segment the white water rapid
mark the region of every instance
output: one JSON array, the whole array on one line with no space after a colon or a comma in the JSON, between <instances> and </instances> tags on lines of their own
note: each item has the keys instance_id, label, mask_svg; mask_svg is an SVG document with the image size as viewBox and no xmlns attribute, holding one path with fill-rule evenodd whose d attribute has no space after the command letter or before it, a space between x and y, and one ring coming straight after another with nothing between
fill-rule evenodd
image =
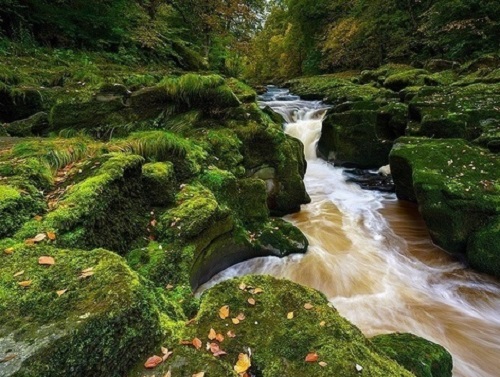
<instances>
[{"instance_id":1,"label":"white water rapid","mask_svg":"<svg viewBox=\"0 0 500 377\"><path fill-rule=\"evenodd\" d=\"M465 268L431 243L424 225L412 203L398 202L394 195L359 189L357 185L345 182L341 168L335 168L316 157L316 144L320 135L322 117L326 108L319 102L302 101L296 97L290 97L286 91L275 89L263 97L264 103L283 115L287 122L285 129L287 133L303 141L308 165L304 182L313 202L303 206L301 212L285 218L301 229L309 240L310 246L306 255L295 255L281 259L272 257L255 259L233 266L214 277L203 289L235 276L250 274L267 274L288 279L314 288L324 293L343 316L359 327L368 336L392 332L410 332L441 344L453 354L454 377L500 377L500 282Z\"/></svg>"}]
</instances>

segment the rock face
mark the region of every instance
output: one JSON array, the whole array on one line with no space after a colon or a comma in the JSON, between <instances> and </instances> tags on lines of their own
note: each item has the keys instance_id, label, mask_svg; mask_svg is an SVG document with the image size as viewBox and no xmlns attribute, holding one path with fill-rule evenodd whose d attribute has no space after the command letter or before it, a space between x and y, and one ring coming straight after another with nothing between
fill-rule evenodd
<instances>
[{"instance_id":1,"label":"rock face","mask_svg":"<svg viewBox=\"0 0 500 377\"><path fill-rule=\"evenodd\" d=\"M221 357L215 357L203 346L199 351L188 345L179 345L170 339L169 343L174 347L172 357L151 373L139 367L129 377L162 375L171 370L172 375L190 376L202 370L208 375L237 376L233 368L240 353L250 354L250 374L273 377L282 376L359 376L361 367L364 376L394 376L409 377L414 375L383 354L354 326L341 317L322 294L316 291L285 280L280 280L267 276L251 276L224 282L205 292L201 299L200 310L194 320L195 326L185 327L181 339L200 339L202 343L211 342L228 354ZM222 341L208 339L211 328L225 337ZM221 319L220 310L224 306L228 306L228 316ZM307 354L317 354L317 360L310 362L305 362ZM249 304L249 299L255 300L255 305Z\"/></svg>"},{"instance_id":2,"label":"rock face","mask_svg":"<svg viewBox=\"0 0 500 377\"><path fill-rule=\"evenodd\" d=\"M452 358L449 352L441 346L412 334L402 333L396 333L376 336L370 339L373 343L376 346L389 357L397 362L413 373L418 377L452 377Z\"/></svg>"},{"instance_id":3,"label":"rock face","mask_svg":"<svg viewBox=\"0 0 500 377\"><path fill-rule=\"evenodd\" d=\"M500 277L500 253L499 244L494 242L498 235L498 220L500 216L500 193L498 183L498 173L500 169L500 161L497 156L481 148L473 146L460 139L435 140L422 138L402 138L397 141L391 153L390 162L398 198L417 202L421 213L429 229L433 241L439 246L452 253L465 256L472 267Z\"/></svg>"}]
</instances>

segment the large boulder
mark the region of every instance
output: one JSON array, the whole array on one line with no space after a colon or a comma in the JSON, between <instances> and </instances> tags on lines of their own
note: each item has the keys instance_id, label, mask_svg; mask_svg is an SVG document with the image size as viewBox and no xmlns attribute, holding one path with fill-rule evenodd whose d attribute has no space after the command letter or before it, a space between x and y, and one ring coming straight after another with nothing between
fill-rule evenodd
<instances>
[{"instance_id":1,"label":"large boulder","mask_svg":"<svg viewBox=\"0 0 500 377\"><path fill-rule=\"evenodd\" d=\"M396 187L396 193L400 199L416 201L433 240L437 245L454 254L468 259L473 267L500 277L500 269L497 268L500 255L499 243L489 241L498 233L496 224L500 216L500 200L498 180L498 171L500 171L500 161L497 156L484 149L470 145L463 140L457 139L438 140L421 138L402 138L397 140L390 156L391 170Z\"/></svg>"},{"instance_id":2,"label":"large boulder","mask_svg":"<svg viewBox=\"0 0 500 377\"><path fill-rule=\"evenodd\" d=\"M113 253L104 250L82 251L55 248L46 243L51 242L48 238L40 244L31 246L20 244L10 245L8 254L0 252L0 317L0 350L3 359L0 365L0 375L21 377L94 376L122 376L139 358L147 354L168 330L162 328L168 318L160 312L165 309L161 296L147 287L137 274L131 271L122 258Z\"/></svg>"}]
</instances>

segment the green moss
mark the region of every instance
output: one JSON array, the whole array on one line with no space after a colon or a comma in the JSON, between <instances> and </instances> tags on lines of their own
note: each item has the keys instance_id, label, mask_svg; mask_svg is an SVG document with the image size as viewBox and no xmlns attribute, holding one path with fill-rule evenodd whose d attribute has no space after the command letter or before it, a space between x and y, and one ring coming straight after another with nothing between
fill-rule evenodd
<instances>
[{"instance_id":1,"label":"green moss","mask_svg":"<svg viewBox=\"0 0 500 377\"><path fill-rule=\"evenodd\" d=\"M139 358L148 353L163 334L161 324L165 321L159 311L163 305L161 296L147 290L138 276L129 269L120 257L104 250L83 251L58 249L47 246L33 246L15 245L13 254L0 256L0 291L3 295L0 307L2 322L0 326L0 346L17 355L15 359L1 365L2 375L29 376L80 376L97 375L120 376ZM37 260L41 255L54 257L55 264L51 266L40 265ZM86 278L80 277L82 271L91 267L93 275ZM32 284L26 288L21 287L18 282L30 280ZM56 291L64 289L68 290L59 296ZM13 276L17 271L24 271L19 276Z\"/></svg>"},{"instance_id":2,"label":"green moss","mask_svg":"<svg viewBox=\"0 0 500 377\"><path fill-rule=\"evenodd\" d=\"M257 94L254 89L242 82L234 78L229 78L231 79L226 80L227 86L228 85L239 100L243 103L251 103L256 101Z\"/></svg>"},{"instance_id":3,"label":"green moss","mask_svg":"<svg viewBox=\"0 0 500 377\"><path fill-rule=\"evenodd\" d=\"M164 206L174 201L177 188L177 186L174 169L174 165L170 162L157 162L155 163L150 163L143 165L142 169L144 188L149 195L151 204L154 205Z\"/></svg>"},{"instance_id":4,"label":"green moss","mask_svg":"<svg viewBox=\"0 0 500 377\"><path fill-rule=\"evenodd\" d=\"M467 258L470 263L471 267L490 274L494 276L500 277L500 217L494 220L492 222L470 236L467 247Z\"/></svg>"},{"instance_id":5,"label":"green moss","mask_svg":"<svg viewBox=\"0 0 500 377\"><path fill-rule=\"evenodd\" d=\"M412 69L390 75L388 75L383 84L385 87L397 92L409 86L416 86L424 84L424 76L428 73L426 70L418 69Z\"/></svg>"},{"instance_id":6,"label":"green moss","mask_svg":"<svg viewBox=\"0 0 500 377\"><path fill-rule=\"evenodd\" d=\"M452 377L452 357L446 349L439 345L414 335L405 333L396 333L394 334L380 335L370 339L381 351L413 373L418 377Z\"/></svg>"},{"instance_id":7,"label":"green moss","mask_svg":"<svg viewBox=\"0 0 500 377\"><path fill-rule=\"evenodd\" d=\"M23 191L7 185L0 185L0 237L7 237L13 235L15 231L21 227L23 223L38 213L42 207L39 201L34 197Z\"/></svg>"},{"instance_id":8,"label":"green moss","mask_svg":"<svg viewBox=\"0 0 500 377\"><path fill-rule=\"evenodd\" d=\"M363 376L411 376L412 374L379 353L364 337L359 330L344 319L329 304L325 297L318 292L287 281L263 276L250 276L243 278L226 281L205 292L201 299L200 311L196 317L197 327L186 327L183 339L192 339L196 337L205 341L211 327L226 336L220 346L229 354L218 359L222 363L231 366L235 364L239 353L246 353L251 349L251 374L270 377L281 376L324 376L341 375L346 377L360 375L356 368L357 363L363 367ZM167 360L164 371L171 367L173 375L181 372L182 368L191 371L194 365L198 366L201 358L211 354L203 348L193 355L194 358L181 365L176 364L176 359ZM322 367L316 363L307 363L303 360L309 352L317 352L320 360L326 362L328 366ZM219 318L219 310L224 304L229 306L230 316L226 319ZM235 318L240 312L246 316L238 325L232 323L231 318ZM209 364L204 369L207 375L216 373ZM252 294L252 288L261 288L264 292L257 294ZM249 305L247 301L252 296L256 301L256 306ZM232 331L237 335L233 338L227 337L227 331ZM307 310L303 307L307 303L313 304L313 309ZM174 348L174 356L178 348L188 347L171 344ZM294 312L294 319L286 319L289 312ZM249 288L242 290L238 287L242 282ZM319 325L324 320L325 326Z\"/></svg>"},{"instance_id":9,"label":"green moss","mask_svg":"<svg viewBox=\"0 0 500 377\"><path fill-rule=\"evenodd\" d=\"M500 213L499 186L496 172L500 169L498 158L485 150L468 144L464 140L452 139L433 140L431 139L403 138L398 140L391 153L391 168L398 196L404 199L413 199L417 201L421 212L435 243L453 253L465 254L469 238L476 232L480 231ZM462 216L465 210L468 216Z\"/></svg>"}]
</instances>

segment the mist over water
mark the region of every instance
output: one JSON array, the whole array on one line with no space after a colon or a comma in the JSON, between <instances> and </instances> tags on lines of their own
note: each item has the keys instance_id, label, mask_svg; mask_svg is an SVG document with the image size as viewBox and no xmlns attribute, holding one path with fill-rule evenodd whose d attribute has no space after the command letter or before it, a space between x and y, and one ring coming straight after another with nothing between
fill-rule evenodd
<instances>
[{"instance_id":1,"label":"mist over water","mask_svg":"<svg viewBox=\"0 0 500 377\"><path fill-rule=\"evenodd\" d=\"M308 165L304 183L313 202L303 206L301 212L285 218L303 231L311 244L306 255L295 255L280 259L274 257L258 258L233 266L214 277L203 289L235 276L250 274L266 274L288 279L317 289L325 294L342 315L360 328L368 336L392 332L410 332L441 344L453 354L454 377L498 377L500 368L500 283L495 280L467 269L432 243L414 204L397 201L395 195L363 190L354 184L345 182L340 168L336 168L316 157L316 144L320 135L322 118L327 108L320 102L303 101L283 90L274 89L261 98L286 120L285 132L303 141Z\"/></svg>"}]
</instances>

